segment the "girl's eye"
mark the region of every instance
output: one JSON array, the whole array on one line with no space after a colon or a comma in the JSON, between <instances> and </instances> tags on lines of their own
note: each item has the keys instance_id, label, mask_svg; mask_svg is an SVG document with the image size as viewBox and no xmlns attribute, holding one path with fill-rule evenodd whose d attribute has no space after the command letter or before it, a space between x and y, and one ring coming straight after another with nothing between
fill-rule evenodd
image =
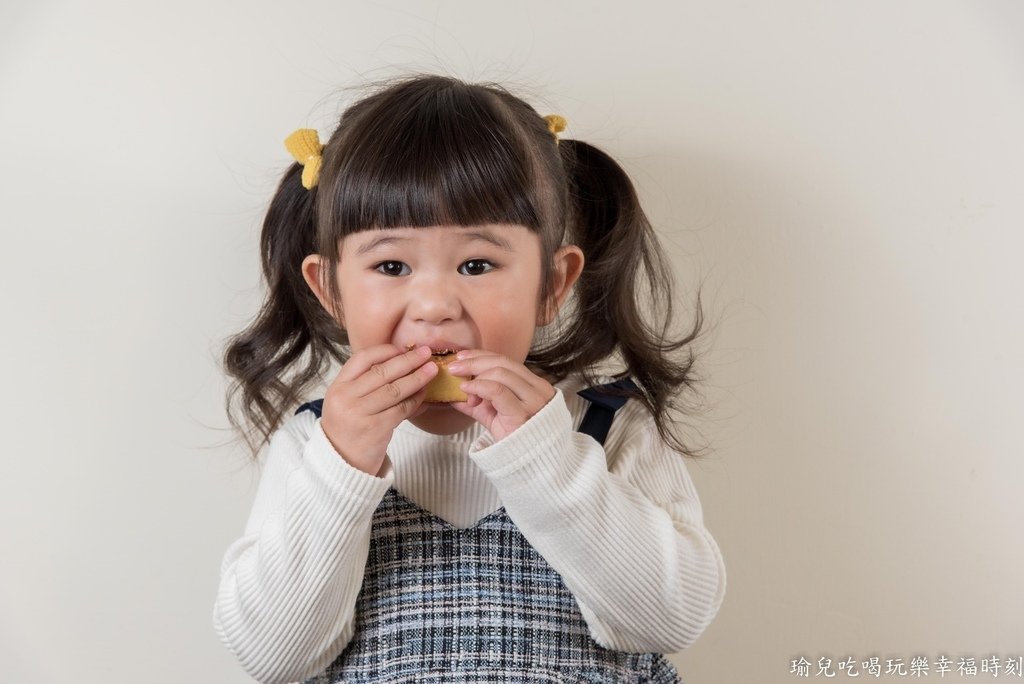
<instances>
[{"instance_id":1,"label":"girl's eye","mask_svg":"<svg viewBox=\"0 0 1024 684\"><path fill-rule=\"evenodd\" d=\"M374 267L374 270L390 276L398 276L407 275L409 272L408 266L402 262L398 261L385 261L378 264Z\"/></svg>"},{"instance_id":2,"label":"girl's eye","mask_svg":"<svg viewBox=\"0 0 1024 684\"><path fill-rule=\"evenodd\" d=\"M459 273L462 273L466 275L480 275L494 269L493 263L485 259L473 259L465 262L460 266Z\"/></svg>"}]
</instances>

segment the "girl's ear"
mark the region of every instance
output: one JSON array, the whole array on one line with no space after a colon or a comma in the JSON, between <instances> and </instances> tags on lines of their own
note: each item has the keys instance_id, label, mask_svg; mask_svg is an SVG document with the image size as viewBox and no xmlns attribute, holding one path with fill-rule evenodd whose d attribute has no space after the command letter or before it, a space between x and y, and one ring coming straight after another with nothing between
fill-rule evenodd
<instances>
[{"instance_id":1,"label":"girl's ear","mask_svg":"<svg viewBox=\"0 0 1024 684\"><path fill-rule=\"evenodd\" d=\"M575 245L565 245L558 249L553 256L552 285L551 294L538 316L537 324L542 327L548 325L554 320L570 292L572 287L580 276L584 265L584 256L582 250Z\"/></svg>"},{"instance_id":2,"label":"girl's ear","mask_svg":"<svg viewBox=\"0 0 1024 684\"><path fill-rule=\"evenodd\" d=\"M324 270L325 260L318 254L311 254L304 259L301 266L302 274L304 279L324 309L344 328L343 311L335 312L333 305L327 293L327 285Z\"/></svg>"}]
</instances>

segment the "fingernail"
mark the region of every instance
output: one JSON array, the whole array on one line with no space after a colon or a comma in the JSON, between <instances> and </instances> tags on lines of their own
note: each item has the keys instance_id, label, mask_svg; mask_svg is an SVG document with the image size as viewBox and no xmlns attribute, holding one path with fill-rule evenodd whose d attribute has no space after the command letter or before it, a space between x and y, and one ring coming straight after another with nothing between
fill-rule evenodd
<instances>
[{"instance_id":1,"label":"fingernail","mask_svg":"<svg viewBox=\"0 0 1024 684\"><path fill-rule=\"evenodd\" d=\"M448 370L452 373L457 374L464 369L464 365L457 362L453 362L448 365Z\"/></svg>"},{"instance_id":2,"label":"fingernail","mask_svg":"<svg viewBox=\"0 0 1024 684\"><path fill-rule=\"evenodd\" d=\"M461 350L463 351L459 351L456 355L456 359L463 360L467 358L468 354L465 350Z\"/></svg>"}]
</instances>

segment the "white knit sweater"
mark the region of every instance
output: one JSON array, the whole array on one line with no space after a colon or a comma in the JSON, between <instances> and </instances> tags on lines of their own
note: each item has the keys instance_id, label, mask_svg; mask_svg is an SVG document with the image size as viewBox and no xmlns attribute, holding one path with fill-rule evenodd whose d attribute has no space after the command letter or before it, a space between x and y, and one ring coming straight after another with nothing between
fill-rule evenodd
<instances>
[{"instance_id":1,"label":"white knit sweater","mask_svg":"<svg viewBox=\"0 0 1024 684\"><path fill-rule=\"evenodd\" d=\"M649 411L631 399L616 414L604 447L577 429L590 403L575 393L584 387L576 376L555 383L556 396L526 423L498 443L478 424L451 436L432 435L405 421L395 430L388 451L391 467L380 478L351 467L335 452L312 411L291 417L272 438L245 532L225 552L213 616L215 630L251 676L262 682L292 682L317 674L333 661L352 637L355 601L361 586L368 551L372 514L389 487L457 527L468 527L503 505L524 536L563 578L597 642L605 647L632 652L678 652L693 643L717 614L726 590L725 566L719 548L703 522L701 504L682 457L661 442Z\"/></svg>"}]
</instances>

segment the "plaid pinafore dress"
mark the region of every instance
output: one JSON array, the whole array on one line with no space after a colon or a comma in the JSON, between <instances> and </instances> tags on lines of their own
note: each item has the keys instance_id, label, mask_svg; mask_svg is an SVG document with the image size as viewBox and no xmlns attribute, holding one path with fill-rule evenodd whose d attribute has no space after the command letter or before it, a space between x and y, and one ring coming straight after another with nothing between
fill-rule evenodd
<instances>
[{"instance_id":1,"label":"plaid pinafore dress","mask_svg":"<svg viewBox=\"0 0 1024 684\"><path fill-rule=\"evenodd\" d=\"M626 653L600 647L592 638L575 600L560 576L529 543L502 507L467 528L458 528L428 512L390 488L374 513L368 557L361 591L356 601L353 639L326 670L304 684L424 683L553 684L595 683L682 684L675 668L663 655ZM627 400L601 392L604 387L636 388L629 378L577 392L591 403L578 429L603 444L616 412ZM319 417L323 400L306 403L296 411L311 410Z\"/></svg>"}]
</instances>

